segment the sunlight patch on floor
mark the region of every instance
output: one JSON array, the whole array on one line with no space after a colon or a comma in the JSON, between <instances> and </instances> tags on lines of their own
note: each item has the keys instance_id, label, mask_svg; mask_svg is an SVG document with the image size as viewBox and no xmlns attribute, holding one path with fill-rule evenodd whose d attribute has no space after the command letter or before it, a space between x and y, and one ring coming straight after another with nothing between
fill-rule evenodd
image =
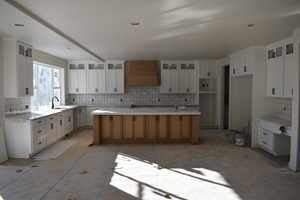
<instances>
[{"instance_id":1,"label":"sunlight patch on floor","mask_svg":"<svg viewBox=\"0 0 300 200\"><path fill-rule=\"evenodd\" d=\"M185 200L189 199L211 199L234 200L242 200L222 175L218 172L207 169L201 168L181 169L183 168L168 168L165 166L157 167L159 164L154 163L124 154L119 153L115 161L114 173L110 181L110 185L124 192L137 198L145 200L156 199L161 197L175 199Z\"/></svg>"}]
</instances>

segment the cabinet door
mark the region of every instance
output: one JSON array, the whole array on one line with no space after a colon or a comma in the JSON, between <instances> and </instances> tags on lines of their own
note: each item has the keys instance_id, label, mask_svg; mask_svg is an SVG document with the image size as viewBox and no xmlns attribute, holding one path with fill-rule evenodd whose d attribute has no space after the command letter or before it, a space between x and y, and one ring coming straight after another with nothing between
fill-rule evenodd
<instances>
[{"instance_id":1,"label":"cabinet door","mask_svg":"<svg viewBox=\"0 0 300 200\"><path fill-rule=\"evenodd\" d=\"M283 84L284 72L283 51L283 46L281 45L277 45L274 47L268 48L267 72L267 94L268 96L277 97L282 97L283 95Z\"/></svg>"},{"instance_id":2,"label":"cabinet door","mask_svg":"<svg viewBox=\"0 0 300 200\"><path fill-rule=\"evenodd\" d=\"M97 69L98 67L98 76L97 85L98 85L97 87L99 91L99 93L105 93L106 91L106 84L105 69L105 64L103 63L99 64L96 65L98 65Z\"/></svg>"},{"instance_id":3,"label":"cabinet door","mask_svg":"<svg viewBox=\"0 0 300 200\"><path fill-rule=\"evenodd\" d=\"M25 82L24 86L25 91L25 95L28 96L33 96L33 62L32 49L31 47L27 47L25 51L25 74L23 75L25 78L24 82Z\"/></svg>"},{"instance_id":4,"label":"cabinet door","mask_svg":"<svg viewBox=\"0 0 300 200\"><path fill-rule=\"evenodd\" d=\"M195 63L181 63L179 67L179 83L178 81L179 89L179 93L184 93L188 94L192 93L196 93L196 68Z\"/></svg>"},{"instance_id":5,"label":"cabinet door","mask_svg":"<svg viewBox=\"0 0 300 200\"><path fill-rule=\"evenodd\" d=\"M168 138L168 134L169 130L168 131L169 125L169 121L168 116L165 116L162 115L158 116L158 121L157 119L158 125L158 133L159 131L158 135L158 139L166 139Z\"/></svg>"},{"instance_id":6,"label":"cabinet door","mask_svg":"<svg viewBox=\"0 0 300 200\"><path fill-rule=\"evenodd\" d=\"M155 140L157 138L157 134L158 128L159 116L146 116L146 129L145 127L146 135L147 139L150 139Z\"/></svg>"},{"instance_id":7,"label":"cabinet door","mask_svg":"<svg viewBox=\"0 0 300 200\"><path fill-rule=\"evenodd\" d=\"M120 94L124 93L124 68L123 64L120 63L115 65L115 82L117 83L115 83L117 90L114 92Z\"/></svg>"},{"instance_id":8,"label":"cabinet door","mask_svg":"<svg viewBox=\"0 0 300 200\"><path fill-rule=\"evenodd\" d=\"M122 117L120 116L110 116L110 120L112 123L112 129L111 133L112 139L121 139L122 137Z\"/></svg>"},{"instance_id":9,"label":"cabinet door","mask_svg":"<svg viewBox=\"0 0 300 200\"><path fill-rule=\"evenodd\" d=\"M208 61L207 78L209 79L212 79L216 77L216 61L212 60Z\"/></svg>"},{"instance_id":10,"label":"cabinet door","mask_svg":"<svg viewBox=\"0 0 300 200\"><path fill-rule=\"evenodd\" d=\"M144 116L138 115L137 116L133 116L134 128L134 133L135 139L144 139L145 137L145 128L144 130L145 125Z\"/></svg>"},{"instance_id":11,"label":"cabinet door","mask_svg":"<svg viewBox=\"0 0 300 200\"><path fill-rule=\"evenodd\" d=\"M106 92L109 93L114 93L116 90L116 80L115 82L116 77L113 64L109 64L107 65L106 76Z\"/></svg>"},{"instance_id":12,"label":"cabinet door","mask_svg":"<svg viewBox=\"0 0 300 200\"><path fill-rule=\"evenodd\" d=\"M126 115L124 116L123 117L123 123L124 131L123 133L124 139L133 139L134 137L134 131L133 120L133 116Z\"/></svg>"},{"instance_id":13,"label":"cabinet door","mask_svg":"<svg viewBox=\"0 0 300 200\"><path fill-rule=\"evenodd\" d=\"M77 79L77 75L76 64L69 64L68 76L69 82L69 93L72 94L76 94L78 89L77 82L78 84Z\"/></svg>"},{"instance_id":14,"label":"cabinet door","mask_svg":"<svg viewBox=\"0 0 300 200\"><path fill-rule=\"evenodd\" d=\"M181 137L181 124L182 116L172 115L169 117L170 123L169 122L170 126L170 133L169 138L172 139L180 139Z\"/></svg>"},{"instance_id":15,"label":"cabinet door","mask_svg":"<svg viewBox=\"0 0 300 200\"><path fill-rule=\"evenodd\" d=\"M299 62L298 57L299 55L298 50L298 46L294 41L294 39L290 39L286 41L285 40L284 49L284 55L285 53L284 64L285 69L284 78L284 96L287 97L291 97L295 96L296 88L297 88L298 72L298 64Z\"/></svg>"},{"instance_id":16,"label":"cabinet door","mask_svg":"<svg viewBox=\"0 0 300 200\"><path fill-rule=\"evenodd\" d=\"M208 61L204 60L202 60L201 62L200 60L199 67L199 75L200 79L206 79L208 78L207 74L208 76Z\"/></svg>"},{"instance_id":17,"label":"cabinet door","mask_svg":"<svg viewBox=\"0 0 300 200\"><path fill-rule=\"evenodd\" d=\"M17 92L19 97L23 97L26 96L26 92L29 92L27 91L26 90L26 77L25 77L27 72L26 71L26 59L25 54L26 48L23 44L17 43L17 56L16 60L17 70Z\"/></svg>"},{"instance_id":18,"label":"cabinet door","mask_svg":"<svg viewBox=\"0 0 300 200\"><path fill-rule=\"evenodd\" d=\"M170 89L168 77L169 64L167 63L162 62L161 65L161 80L160 93L169 93L169 87Z\"/></svg>"},{"instance_id":19,"label":"cabinet door","mask_svg":"<svg viewBox=\"0 0 300 200\"><path fill-rule=\"evenodd\" d=\"M86 75L85 64L78 64L78 77L77 77L79 92L77 93L81 94L85 94L86 92Z\"/></svg>"},{"instance_id":20,"label":"cabinet door","mask_svg":"<svg viewBox=\"0 0 300 200\"><path fill-rule=\"evenodd\" d=\"M168 78L169 84L169 90L168 88L169 93L178 93L178 85L179 87L178 80L178 73L179 69L177 68L179 68L177 63L171 63L171 64L169 68Z\"/></svg>"},{"instance_id":21,"label":"cabinet door","mask_svg":"<svg viewBox=\"0 0 300 200\"><path fill-rule=\"evenodd\" d=\"M90 94L97 94L99 92L98 83L98 70L96 68L96 64L88 64L87 69L87 93Z\"/></svg>"},{"instance_id":22,"label":"cabinet door","mask_svg":"<svg viewBox=\"0 0 300 200\"><path fill-rule=\"evenodd\" d=\"M191 138L192 132L191 127L192 129L192 120L191 116L181 116L181 121L182 125L181 129L182 133L182 138L186 139Z\"/></svg>"}]
</instances>

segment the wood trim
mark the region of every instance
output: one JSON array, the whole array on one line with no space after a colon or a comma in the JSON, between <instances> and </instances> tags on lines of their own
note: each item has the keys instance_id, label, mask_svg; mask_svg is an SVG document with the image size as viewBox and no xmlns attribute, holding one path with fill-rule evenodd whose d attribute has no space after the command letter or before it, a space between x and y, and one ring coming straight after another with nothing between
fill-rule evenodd
<instances>
[{"instance_id":1,"label":"wood trim","mask_svg":"<svg viewBox=\"0 0 300 200\"><path fill-rule=\"evenodd\" d=\"M93 133L93 137L94 139L93 144L98 145L101 143L101 139L100 141L101 135L101 131L100 122L101 116L95 116L97 115L93 116L93 128L94 126Z\"/></svg>"},{"instance_id":2,"label":"wood trim","mask_svg":"<svg viewBox=\"0 0 300 200\"><path fill-rule=\"evenodd\" d=\"M200 116L193 116L192 119L192 135L191 140L192 144L199 144L199 139L198 134L199 126Z\"/></svg>"},{"instance_id":3,"label":"wood trim","mask_svg":"<svg viewBox=\"0 0 300 200\"><path fill-rule=\"evenodd\" d=\"M93 119L94 127L93 134L94 144L109 143L171 143L190 142L193 144L199 144L199 136L198 138L199 124L200 116L184 115L180 116L162 115L149 115L145 115L140 116L126 115L125 116L119 115L112 116L106 115L101 116L94 116ZM153 128L150 130L149 125ZM170 131L174 131L174 135L172 136L173 133ZM134 122L134 117L137 118ZM138 133L136 131L142 131Z\"/></svg>"}]
</instances>

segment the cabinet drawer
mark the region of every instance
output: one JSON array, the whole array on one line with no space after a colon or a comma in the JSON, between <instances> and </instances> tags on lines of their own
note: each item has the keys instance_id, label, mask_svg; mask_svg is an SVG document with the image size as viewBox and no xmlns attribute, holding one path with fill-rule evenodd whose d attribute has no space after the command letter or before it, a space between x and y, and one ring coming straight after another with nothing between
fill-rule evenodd
<instances>
[{"instance_id":1,"label":"cabinet drawer","mask_svg":"<svg viewBox=\"0 0 300 200\"><path fill-rule=\"evenodd\" d=\"M274 137L273 133L270 132L263 129L260 132L259 140L259 144L263 147L268 149L272 151L273 149L273 145Z\"/></svg>"},{"instance_id":2,"label":"cabinet drawer","mask_svg":"<svg viewBox=\"0 0 300 200\"><path fill-rule=\"evenodd\" d=\"M45 119L37 119L39 120L34 120L32 123L33 128L35 129L37 127L44 126L45 125L47 120Z\"/></svg>"},{"instance_id":3,"label":"cabinet drawer","mask_svg":"<svg viewBox=\"0 0 300 200\"><path fill-rule=\"evenodd\" d=\"M46 135L42 135L37 137L36 137L34 141L34 152L36 152L44 148L45 146L46 148L47 142L47 137Z\"/></svg>"}]
</instances>

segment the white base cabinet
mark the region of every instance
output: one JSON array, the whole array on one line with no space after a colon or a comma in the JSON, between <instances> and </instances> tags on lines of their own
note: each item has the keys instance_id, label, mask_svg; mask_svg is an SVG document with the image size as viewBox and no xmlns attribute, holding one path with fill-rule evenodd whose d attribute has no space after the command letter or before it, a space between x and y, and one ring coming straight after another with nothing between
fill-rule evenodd
<instances>
[{"instance_id":1,"label":"white base cabinet","mask_svg":"<svg viewBox=\"0 0 300 200\"><path fill-rule=\"evenodd\" d=\"M261 148L266 151L270 153L275 156L285 155L289 155L290 153L290 137L286 135L280 134L276 134L262 128L259 128L258 143Z\"/></svg>"},{"instance_id":2,"label":"white base cabinet","mask_svg":"<svg viewBox=\"0 0 300 200\"><path fill-rule=\"evenodd\" d=\"M29 158L36 154L50 145L54 143L59 140L67 134L73 131L73 110L63 111L65 112L55 114L39 119L34 120L30 120L24 119L20 117L7 117L5 120L5 130L6 140L8 155L11 158Z\"/></svg>"}]
</instances>

